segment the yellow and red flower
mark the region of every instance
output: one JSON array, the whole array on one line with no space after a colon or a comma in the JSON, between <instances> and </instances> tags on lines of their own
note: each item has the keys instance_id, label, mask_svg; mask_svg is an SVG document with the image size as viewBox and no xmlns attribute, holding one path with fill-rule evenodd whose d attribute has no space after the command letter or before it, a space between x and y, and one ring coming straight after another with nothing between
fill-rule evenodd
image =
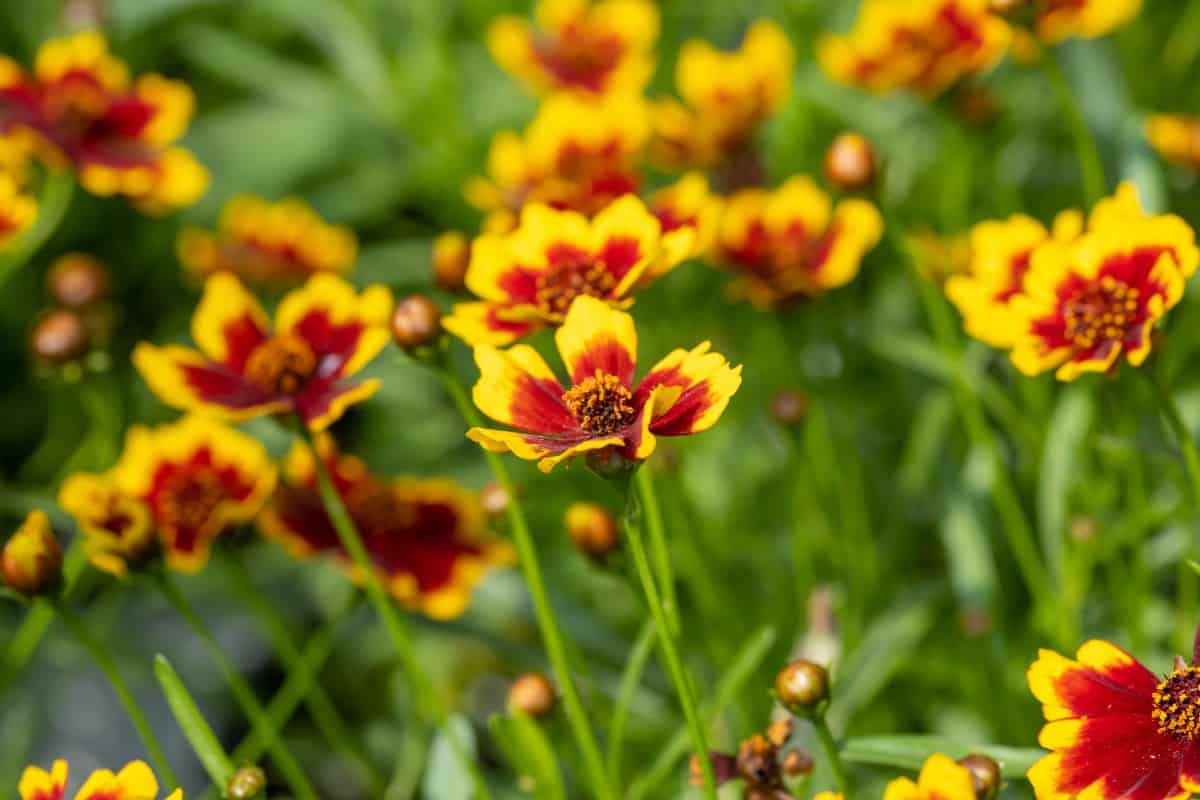
<instances>
[{"instance_id":1,"label":"yellow and red flower","mask_svg":"<svg viewBox=\"0 0 1200 800\"><path fill-rule=\"evenodd\" d=\"M210 176L189 151L174 145L185 132L194 110L194 97L188 85L150 73L131 81L127 65L109 54L104 36L94 31L46 42L38 51L32 75L10 59L0 58L0 135L14 132L35 137L40 152L51 165L72 165L85 189L100 196L122 195L147 212L156 213L191 205L206 191Z\"/></svg>"},{"instance_id":2,"label":"yellow and red flower","mask_svg":"<svg viewBox=\"0 0 1200 800\"><path fill-rule=\"evenodd\" d=\"M690 254L694 258L706 254L714 243L722 212L722 199L710 190L707 178L701 172L690 172L674 183L655 192L649 197L648 208L660 222L662 233L667 234L686 227L696 232Z\"/></svg>"},{"instance_id":3,"label":"yellow and red flower","mask_svg":"<svg viewBox=\"0 0 1200 800\"><path fill-rule=\"evenodd\" d=\"M497 18L488 31L487 44L497 63L539 93L566 90L603 94L615 91L639 92L651 78L654 69L653 48L659 31L659 15L656 6L647 0L606 0L594 4L587 0L538 0L536 11L536 28L523 18L508 15Z\"/></svg>"},{"instance_id":4,"label":"yellow and red flower","mask_svg":"<svg viewBox=\"0 0 1200 800\"><path fill-rule=\"evenodd\" d=\"M867 201L853 198L840 201L837 205L807 177L792 177L776 190L744 189L727 199L713 253L715 260L734 270L739 275L735 291L760 307L771 308L796 297L814 295L844 285L856 277L862 258L882 237L883 221L877 209Z\"/></svg>"},{"instance_id":5,"label":"yellow and red flower","mask_svg":"<svg viewBox=\"0 0 1200 800\"><path fill-rule=\"evenodd\" d=\"M628 293L645 278L662 275L683 261L691 251L695 234L691 227L681 227L664 235L659 221L634 195L626 195L590 220L573 211L557 211L539 204L525 208L518 229L506 235L484 235L475 240L465 284L481 301L457 304L451 316L443 320L443 327L469 344L506 345L541 328L561 324L575 297L588 296L622 307L633 303Z\"/></svg>"},{"instance_id":6,"label":"yellow and red flower","mask_svg":"<svg viewBox=\"0 0 1200 800\"><path fill-rule=\"evenodd\" d=\"M0 170L0 252L10 242L31 227L36 220L38 209L36 201L24 191L13 175Z\"/></svg>"},{"instance_id":7,"label":"yellow and red flower","mask_svg":"<svg viewBox=\"0 0 1200 800\"><path fill-rule=\"evenodd\" d=\"M156 552L157 538L153 519L146 503L121 491L110 476L85 473L77 473L68 477L59 489L58 504L75 518L79 529L84 538L85 551L90 562L100 570L121 578L126 576L131 565L135 566L152 556Z\"/></svg>"},{"instance_id":8,"label":"yellow and red flower","mask_svg":"<svg viewBox=\"0 0 1200 800\"><path fill-rule=\"evenodd\" d=\"M317 443L337 490L356 525L381 580L396 599L434 619L451 619L466 612L473 588L491 567L512 563L514 556L511 546L489 534L478 496L445 479L390 478L372 474L359 458L339 454L331 438L322 435ZM298 443L287 457L283 480L258 520L263 534L283 544L296 558L330 555L359 582L363 579L329 520L317 489L316 470L310 449Z\"/></svg>"},{"instance_id":9,"label":"yellow and red flower","mask_svg":"<svg viewBox=\"0 0 1200 800\"><path fill-rule=\"evenodd\" d=\"M885 790L883 800L976 800L973 775L970 770L942 754L933 754L926 760L916 782L908 778L900 778L890 781Z\"/></svg>"},{"instance_id":10,"label":"yellow and red flower","mask_svg":"<svg viewBox=\"0 0 1200 800\"><path fill-rule=\"evenodd\" d=\"M518 345L504 352L487 344L476 347L473 354L482 374L473 389L474 402L486 416L517 431L472 428L466 436L492 452L510 452L522 459L537 460L540 469L548 473L556 464L581 454L607 450L629 461L644 461L655 449L657 436L680 436L702 432L717 422L741 382L741 367L732 367L705 342L690 350L675 350L657 364L636 384L637 334L632 317L595 298L583 294L574 300L561 327L555 333L556 346L570 376L569 388L563 386L539 354L530 346Z\"/></svg>"},{"instance_id":11,"label":"yellow and red flower","mask_svg":"<svg viewBox=\"0 0 1200 800\"><path fill-rule=\"evenodd\" d=\"M1156 114L1149 117L1146 124L1147 139L1155 150L1167 160L1195 168L1200 168L1200 117L1177 114Z\"/></svg>"},{"instance_id":12,"label":"yellow and red flower","mask_svg":"<svg viewBox=\"0 0 1200 800\"><path fill-rule=\"evenodd\" d=\"M296 284L318 273L346 273L354 263L357 253L357 239L350 228L328 224L301 200L291 198L274 204L252 195L239 195L230 200L222 211L217 231L213 232L196 228L186 228L179 236L178 253L181 262L193 274L203 278L222 271L230 272L250 284L261 285Z\"/></svg>"},{"instance_id":13,"label":"yellow and red flower","mask_svg":"<svg viewBox=\"0 0 1200 800\"><path fill-rule=\"evenodd\" d=\"M1106 35L1136 17L1141 12L1142 0L1037 0L1036 32L1041 39L1051 42L1057 42L1070 37L1095 38Z\"/></svg>"},{"instance_id":14,"label":"yellow and red flower","mask_svg":"<svg viewBox=\"0 0 1200 800\"><path fill-rule=\"evenodd\" d=\"M936 96L963 78L985 72L1001 59L1010 42L1011 29L1004 20L990 13L988 0L864 0L854 29L846 36L827 36L818 44L818 56L824 71L835 81L881 93L908 88L927 97Z\"/></svg>"},{"instance_id":15,"label":"yellow and red flower","mask_svg":"<svg viewBox=\"0 0 1200 800\"><path fill-rule=\"evenodd\" d=\"M94 771L75 795L75 800L154 800L158 797L159 785L152 771L143 761L132 761L117 774L105 769ZM68 764L62 760L55 760L49 772L37 766L26 767L21 776L18 786L20 800L65 800L68 779ZM183 800L183 791L176 789L165 800Z\"/></svg>"},{"instance_id":16,"label":"yellow and red flower","mask_svg":"<svg viewBox=\"0 0 1200 800\"><path fill-rule=\"evenodd\" d=\"M1171 672L1161 680L1127 652L1104 640L1085 641L1072 660L1050 650L1042 650L1027 674L1030 690L1042 704L1046 723L1039 736L1040 745L1054 752L1035 763L1027 775L1039 800L1054 800L1081 797L1112 800L1185 800L1200 790L1200 667L1188 665L1178 657Z\"/></svg>"},{"instance_id":17,"label":"yellow and red flower","mask_svg":"<svg viewBox=\"0 0 1200 800\"><path fill-rule=\"evenodd\" d=\"M379 380L351 380L390 340L388 325L393 302L389 290L376 285L358 295L350 284L335 276L323 273L311 277L304 286L288 293L279 304L273 327L261 305L233 275L220 272L207 280L204 295L192 319L192 335L200 351L175 345L159 346L143 342L136 347L132 360L152 390L165 403L180 409L201 411L232 421L273 413L298 415L311 430L321 430L337 420L348 406L371 397L379 388Z\"/></svg>"}]
</instances>

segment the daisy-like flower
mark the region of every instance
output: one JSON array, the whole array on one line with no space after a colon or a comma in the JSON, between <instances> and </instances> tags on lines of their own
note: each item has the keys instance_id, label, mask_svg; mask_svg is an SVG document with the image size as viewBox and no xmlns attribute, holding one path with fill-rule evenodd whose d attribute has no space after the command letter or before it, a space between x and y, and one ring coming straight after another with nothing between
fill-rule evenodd
<instances>
[{"instance_id":1,"label":"daisy-like flower","mask_svg":"<svg viewBox=\"0 0 1200 800\"><path fill-rule=\"evenodd\" d=\"M660 222L662 233L667 234L680 229L689 228L696 232L690 255L695 258L706 254L715 240L722 210L722 199L710 190L707 178L701 172L690 172L674 183L653 193L648 200L648 208Z\"/></svg>"},{"instance_id":2,"label":"daisy-like flower","mask_svg":"<svg viewBox=\"0 0 1200 800\"><path fill-rule=\"evenodd\" d=\"M629 293L640 281L663 274L682 262L692 250L695 232L688 226L663 235L661 224L634 195L626 195L590 220L573 211L556 211L542 204L525 207L518 229L506 235L483 235L473 243L466 287L482 300L455 305L452 315L443 320L443 327L469 344L506 345L541 328L561 324L575 297L588 296L622 307L632 303Z\"/></svg>"},{"instance_id":3,"label":"daisy-like flower","mask_svg":"<svg viewBox=\"0 0 1200 800\"><path fill-rule=\"evenodd\" d=\"M1093 38L1104 36L1128 22L1140 13L1143 0L1038 0L1036 4L1036 32L1041 39L1051 42L1057 42L1070 37Z\"/></svg>"},{"instance_id":4,"label":"daisy-like flower","mask_svg":"<svg viewBox=\"0 0 1200 800\"><path fill-rule=\"evenodd\" d=\"M631 461L644 461L655 449L657 436L680 436L702 432L716 423L741 383L741 367L731 367L722 355L710 352L707 341L690 350L674 350L636 383L637 335L632 316L586 294L575 299L554 338L571 380L565 389L539 354L530 346L518 345L504 352L486 344L475 348L474 358L482 373L473 390L474 403L490 418L517 431L472 428L466 436L492 452L510 452L522 459L537 460L540 469L547 473L557 464L578 455L606 450Z\"/></svg>"},{"instance_id":5,"label":"daisy-like flower","mask_svg":"<svg viewBox=\"0 0 1200 800\"><path fill-rule=\"evenodd\" d=\"M536 27L523 18L505 15L496 19L488 30L487 44L497 63L538 93L569 90L600 94L616 91L639 92L651 78L654 69L653 48L659 31L659 15L656 6L647 0L607 0L593 4L588 0L539 0L536 9Z\"/></svg>"},{"instance_id":6,"label":"daisy-like flower","mask_svg":"<svg viewBox=\"0 0 1200 800\"><path fill-rule=\"evenodd\" d=\"M1200 117L1177 114L1155 114L1148 118L1146 126L1146 136L1153 148L1167 160L1194 168L1200 168Z\"/></svg>"},{"instance_id":7,"label":"daisy-like flower","mask_svg":"<svg viewBox=\"0 0 1200 800\"><path fill-rule=\"evenodd\" d=\"M970 770L942 754L934 754L926 760L916 782L908 778L899 778L892 781L886 787L883 800L976 800L975 780Z\"/></svg>"},{"instance_id":8,"label":"daisy-like flower","mask_svg":"<svg viewBox=\"0 0 1200 800\"><path fill-rule=\"evenodd\" d=\"M317 273L345 273L354 263L357 253L357 239L350 228L328 224L301 200L291 198L274 204L252 195L239 195L228 201L221 214L217 231L213 232L196 228L186 228L180 235L177 248L180 261L192 273L203 278L222 271L230 272L252 285L297 284Z\"/></svg>"},{"instance_id":9,"label":"daisy-like flower","mask_svg":"<svg viewBox=\"0 0 1200 800\"><path fill-rule=\"evenodd\" d=\"M926 97L935 97L961 79L987 71L1000 60L1009 44L1012 31L1004 20L990 13L988 0L864 0L855 27L847 36L826 36L818 44L819 60L826 74L835 81L881 93L908 88Z\"/></svg>"},{"instance_id":10,"label":"daisy-like flower","mask_svg":"<svg viewBox=\"0 0 1200 800\"><path fill-rule=\"evenodd\" d=\"M385 286L372 286L359 295L350 284L331 274L318 274L284 297L277 308L273 327L259 302L229 273L218 273L207 280L203 297L192 319L192 336L200 349L139 343L132 360L152 390L163 402L176 408L199 411L229 420L241 420L265 414L296 414L311 430L321 430L337 420L348 406L371 397L379 388L379 380L351 380L389 341L388 323L393 301Z\"/></svg>"},{"instance_id":11,"label":"daisy-like flower","mask_svg":"<svg viewBox=\"0 0 1200 800\"><path fill-rule=\"evenodd\" d=\"M155 427L135 426L129 430L119 462L105 474L80 473L69 478L60 490L60 505L77 519L92 563L98 568L120 577L153 553L156 540L171 568L186 572L198 572L207 562L211 542L232 526L255 518L275 485L275 467L262 445L255 439L215 421L195 415L189 415L174 423Z\"/></svg>"},{"instance_id":12,"label":"daisy-like flower","mask_svg":"<svg viewBox=\"0 0 1200 800\"><path fill-rule=\"evenodd\" d=\"M158 797L159 785L151 769L144 762L134 761L127 764L118 774L106 769L94 771L74 796L75 800L154 800ZM65 800L68 778L68 764L62 760L55 760L49 772L37 766L26 767L21 776L18 786L20 800ZM183 800L183 791L176 789L165 800Z\"/></svg>"},{"instance_id":13,"label":"daisy-like flower","mask_svg":"<svg viewBox=\"0 0 1200 800\"><path fill-rule=\"evenodd\" d=\"M317 444L337 490L356 525L383 584L398 601L436 620L452 619L467 611L473 588L492 567L513 563L514 555L511 546L489 534L479 498L448 479L389 478L372 474L359 458L339 454L331 438L322 435ZM360 583L364 579L351 559L327 515L318 492L315 465L308 446L295 444L284 465L284 478L258 522L265 536L282 543L295 557L331 556Z\"/></svg>"},{"instance_id":14,"label":"daisy-like flower","mask_svg":"<svg viewBox=\"0 0 1200 800\"><path fill-rule=\"evenodd\" d=\"M32 75L10 59L0 58L0 134L16 132L35 136L40 151L51 165L72 165L85 189L100 196L123 195L146 212L157 213L193 204L206 191L210 176L190 152L175 145L185 132L194 110L194 97L188 85L150 73L131 81L126 65L108 53L106 40L100 32L88 32L46 42L38 51Z\"/></svg>"},{"instance_id":15,"label":"daisy-like flower","mask_svg":"<svg viewBox=\"0 0 1200 800\"><path fill-rule=\"evenodd\" d=\"M749 298L757 307L772 308L797 297L815 295L850 282L857 274L863 256L878 243L883 231L883 219L872 203L856 198L844 199L834 206L830 198L807 177L793 177L776 190L744 189L727 199L713 253L714 259L737 273L736 293Z\"/></svg>"}]
</instances>

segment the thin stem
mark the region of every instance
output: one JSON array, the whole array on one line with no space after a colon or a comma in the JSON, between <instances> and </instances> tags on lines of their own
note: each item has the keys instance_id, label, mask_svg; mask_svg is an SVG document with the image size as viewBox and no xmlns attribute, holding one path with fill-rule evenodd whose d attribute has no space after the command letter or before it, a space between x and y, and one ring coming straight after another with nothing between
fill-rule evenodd
<instances>
[{"instance_id":1,"label":"thin stem","mask_svg":"<svg viewBox=\"0 0 1200 800\"><path fill-rule=\"evenodd\" d=\"M638 469L635 478L644 512L656 579L661 590L668 621L671 626L670 635L676 637L680 636L680 625L675 584L674 572L666 539L664 523L651 472L647 469Z\"/></svg>"},{"instance_id":2,"label":"thin stem","mask_svg":"<svg viewBox=\"0 0 1200 800\"><path fill-rule=\"evenodd\" d=\"M144 744L158 774L168 786L174 788L179 784L154 733L136 699L128 687L107 650L88 631L80 619L64 605L60 603L53 607L69 632L88 653L100 668L117 695Z\"/></svg>"},{"instance_id":3,"label":"thin stem","mask_svg":"<svg viewBox=\"0 0 1200 800\"><path fill-rule=\"evenodd\" d=\"M540 563L531 533L513 481L505 463L498 453L484 452L495 479L509 497L506 508L514 543L530 594L549 660L562 696L564 708L576 743L583 757L591 789L599 800L613 800L617 797L606 774L601 753L573 678L561 629L549 600ZM456 375L442 363L436 369L453 401L469 426L480 426L483 421Z\"/></svg>"},{"instance_id":4,"label":"thin stem","mask_svg":"<svg viewBox=\"0 0 1200 800\"><path fill-rule=\"evenodd\" d=\"M1081 111L1074 93L1061 66L1057 53L1048 50L1043 61L1048 80L1066 118L1071 131L1080 168L1086 204L1090 207L1102 198L1106 191L1106 180L1103 164L1096 141Z\"/></svg>"},{"instance_id":5,"label":"thin stem","mask_svg":"<svg viewBox=\"0 0 1200 800\"><path fill-rule=\"evenodd\" d=\"M849 784L846 770L841 758L837 744L823 714L819 714L811 718L811 722L827 762L834 775L836 785L840 793L845 797L851 797L848 790Z\"/></svg>"},{"instance_id":6,"label":"thin stem","mask_svg":"<svg viewBox=\"0 0 1200 800\"><path fill-rule=\"evenodd\" d=\"M621 782L621 764L624 726L656 638L656 629L652 620L648 620L643 625L629 654L621 677L617 696L610 722L607 761L608 773L613 784L619 786Z\"/></svg>"}]
</instances>

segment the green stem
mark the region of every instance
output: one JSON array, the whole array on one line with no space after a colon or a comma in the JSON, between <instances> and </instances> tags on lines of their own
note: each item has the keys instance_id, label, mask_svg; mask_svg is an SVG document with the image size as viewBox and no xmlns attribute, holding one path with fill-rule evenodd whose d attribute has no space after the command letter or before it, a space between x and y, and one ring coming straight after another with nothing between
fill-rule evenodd
<instances>
[{"instance_id":1,"label":"green stem","mask_svg":"<svg viewBox=\"0 0 1200 800\"><path fill-rule=\"evenodd\" d=\"M811 722L827 762L834 775L836 785L840 793L845 797L850 797L847 773L836 742L823 714L819 714L811 718Z\"/></svg>"},{"instance_id":2,"label":"green stem","mask_svg":"<svg viewBox=\"0 0 1200 800\"><path fill-rule=\"evenodd\" d=\"M1106 180L1103 164L1096 141L1081 111L1074 93L1061 66L1057 53L1048 50L1043 59L1048 80L1066 118L1071 131L1080 167L1085 200L1090 208L1106 194Z\"/></svg>"},{"instance_id":3,"label":"green stem","mask_svg":"<svg viewBox=\"0 0 1200 800\"><path fill-rule=\"evenodd\" d=\"M91 636L80 619L62 603L51 606L76 641L86 650L103 672L114 691L117 695L144 744L158 774L169 787L174 788L179 784L154 733L136 699L125 682L111 657L101 643Z\"/></svg>"},{"instance_id":4,"label":"green stem","mask_svg":"<svg viewBox=\"0 0 1200 800\"><path fill-rule=\"evenodd\" d=\"M515 546L535 610L535 614L575 741L583 757L591 789L599 800L613 800L617 797L606 774L601 753L573 678L561 629L549 600L539 559L529 527L512 478L502 457L498 453L484 452L495 479L508 496L506 509ZM467 423L472 427L482 425L483 421L456 375L444 364L438 364L436 369L453 401Z\"/></svg>"},{"instance_id":5,"label":"green stem","mask_svg":"<svg viewBox=\"0 0 1200 800\"><path fill-rule=\"evenodd\" d=\"M653 562L657 581L660 588L668 620L671 626L670 635L676 637L680 636L680 625L674 574L665 532L665 527L652 475L649 469L638 469L635 477L637 488L642 502Z\"/></svg>"},{"instance_id":6,"label":"green stem","mask_svg":"<svg viewBox=\"0 0 1200 800\"><path fill-rule=\"evenodd\" d=\"M621 782L621 764L624 727L656 638L656 631L653 620L648 620L643 625L629 654L620 680L618 692L608 731L609 738L607 758L607 768L612 784L619 786Z\"/></svg>"}]
</instances>

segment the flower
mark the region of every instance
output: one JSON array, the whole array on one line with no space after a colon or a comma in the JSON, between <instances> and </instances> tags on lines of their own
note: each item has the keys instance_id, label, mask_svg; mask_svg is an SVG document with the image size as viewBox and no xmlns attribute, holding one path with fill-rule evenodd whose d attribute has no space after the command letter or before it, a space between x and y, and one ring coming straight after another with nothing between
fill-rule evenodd
<instances>
[{"instance_id":1,"label":"flower","mask_svg":"<svg viewBox=\"0 0 1200 800\"><path fill-rule=\"evenodd\" d=\"M513 562L512 547L488 533L478 496L445 479L388 478L372 474L359 458L339 454L333 440L325 434L318 439L318 449L386 587L396 599L434 619L453 619L466 611L473 588L491 567ZM298 559L329 554L359 582L363 579L328 518L318 492L315 464L308 446L295 445L284 465L284 478L258 521L261 532L284 545Z\"/></svg>"},{"instance_id":2,"label":"flower","mask_svg":"<svg viewBox=\"0 0 1200 800\"><path fill-rule=\"evenodd\" d=\"M687 227L696 231L690 255L696 257L704 255L711 247L718 229L723 205L721 198L710 191L707 178L701 172L689 172L676 182L653 193L648 202L649 209L659 221L663 234Z\"/></svg>"},{"instance_id":3,"label":"flower","mask_svg":"<svg viewBox=\"0 0 1200 800\"><path fill-rule=\"evenodd\" d=\"M61 579L63 559L60 545L52 530L48 516L41 510L30 511L20 528L7 540L0 552L0 579L12 590L28 596L46 593L57 587Z\"/></svg>"},{"instance_id":4,"label":"flower","mask_svg":"<svg viewBox=\"0 0 1200 800\"><path fill-rule=\"evenodd\" d=\"M715 260L733 269L740 276L734 290L760 307L769 308L799 296L814 295L844 285L856 277L863 255L878 243L883 231L882 217L873 205L861 199L844 199L834 207L830 198L807 177L793 177L775 190L744 189L727 199L713 255Z\"/></svg>"},{"instance_id":5,"label":"flower","mask_svg":"<svg viewBox=\"0 0 1200 800\"><path fill-rule=\"evenodd\" d=\"M151 428L141 425L130 428L118 463L105 474L79 473L67 479L60 492L59 503L78 520L90 560L98 568L123 578L130 567L150 556L156 538L171 568L194 573L206 565L211 542L233 525L253 520L275 485L275 467L260 442L216 421L190 414L176 422Z\"/></svg>"},{"instance_id":6,"label":"flower","mask_svg":"<svg viewBox=\"0 0 1200 800\"><path fill-rule=\"evenodd\" d=\"M321 272L346 273L354 263L357 253L357 241L353 231L347 228L328 224L300 199L291 199L273 204L253 195L237 195L224 206L216 232L187 227L180 234L177 247L180 260L191 273L203 278L225 270L254 285L295 284Z\"/></svg>"},{"instance_id":7,"label":"flower","mask_svg":"<svg viewBox=\"0 0 1200 800\"><path fill-rule=\"evenodd\" d=\"M826 74L835 81L880 93L906 88L933 98L962 79L988 70L1000 60L1009 44L1011 32L1005 20L989 13L988 0L864 0L854 29L846 36L826 36L818 44L818 58Z\"/></svg>"},{"instance_id":8,"label":"flower","mask_svg":"<svg viewBox=\"0 0 1200 800\"><path fill-rule=\"evenodd\" d=\"M1079 648L1073 661L1051 650L1042 650L1027 672L1029 688L1042 705L1046 723L1039 735L1039 744L1053 752L1036 762L1027 774L1039 800L1083 796L1106 800L1161 800L1185 800L1200 789L1200 668L1177 658L1172 671L1161 680L1126 652L1108 641L1089 640Z\"/></svg>"},{"instance_id":9,"label":"flower","mask_svg":"<svg viewBox=\"0 0 1200 800\"><path fill-rule=\"evenodd\" d=\"M570 388L564 388L538 353L527 345L517 345L504 352L488 344L476 347L473 354L482 374L473 389L473 401L486 416L517 431L471 428L466 435L489 452L511 452L519 458L537 460L540 470L548 472L558 463L584 453L608 450L630 461L644 461L655 449L656 435L679 436L702 432L716 423L741 382L741 367L731 367L721 355L710 352L707 341L690 350L675 350L659 362L636 385L637 335L632 317L595 298L583 294L574 300L561 327L555 332L556 346L570 376Z\"/></svg>"},{"instance_id":10,"label":"flower","mask_svg":"<svg viewBox=\"0 0 1200 800\"><path fill-rule=\"evenodd\" d=\"M36 220L38 209L37 202L24 191L12 174L0 170L0 252L11 242L31 227Z\"/></svg>"},{"instance_id":11,"label":"flower","mask_svg":"<svg viewBox=\"0 0 1200 800\"><path fill-rule=\"evenodd\" d=\"M608 0L593 4L587 0L539 0L536 10L537 28L521 17L505 15L493 21L487 34L487 45L497 63L538 93L567 90L602 94L615 91L639 92L649 80L654 70L653 47L659 31L659 15L656 6L646 0Z\"/></svg>"},{"instance_id":12,"label":"flower","mask_svg":"<svg viewBox=\"0 0 1200 800\"><path fill-rule=\"evenodd\" d=\"M1149 117L1146 124L1146 136L1151 145L1167 160L1200 169L1200 118L1179 114L1154 114Z\"/></svg>"},{"instance_id":13,"label":"flower","mask_svg":"<svg viewBox=\"0 0 1200 800\"><path fill-rule=\"evenodd\" d=\"M543 327L560 325L574 298L587 295L624 308L633 301L628 295L638 283L662 275L683 261L693 248L694 230L686 226L664 235L660 223L635 196L627 195L611 204L590 221L573 211L557 211L540 204L528 206L522 213L519 228L506 235L483 235L474 242L466 281L468 289L482 300L455 305L452 315L443 321L443 327L469 344L506 345Z\"/></svg>"},{"instance_id":14,"label":"flower","mask_svg":"<svg viewBox=\"0 0 1200 800\"><path fill-rule=\"evenodd\" d=\"M1039 37L1049 42L1057 42L1070 37L1094 38L1106 35L1137 16L1141 12L1142 0L1038 0L1037 7L1036 30Z\"/></svg>"},{"instance_id":15,"label":"flower","mask_svg":"<svg viewBox=\"0 0 1200 800\"><path fill-rule=\"evenodd\" d=\"M151 769L142 761L132 761L117 774L105 769L94 771L76 794L74 800L154 800L158 797L159 785ZM62 760L55 760L49 773L36 766L25 767L18 785L20 800L61 800L65 797L68 775L68 764ZM165 800L183 800L183 791L177 789Z\"/></svg>"},{"instance_id":16,"label":"flower","mask_svg":"<svg viewBox=\"0 0 1200 800\"><path fill-rule=\"evenodd\" d=\"M258 301L229 273L219 273L207 279L203 297L192 319L192 336L201 350L172 345L158 346L143 342L134 349L133 362L152 390L166 404L183 409L200 411L233 421L271 413L296 413L311 430L321 430L337 420L348 406L371 397L379 388L379 380L350 381L390 340L391 293L383 286L372 286L359 295L352 286L336 276L323 273L311 277L304 286L288 293L278 304L273 327Z\"/></svg>"},{"instance_id":17,"label":"flower","mask_svg":"<svg viewBox=\"0 0 1200 800\"><path fill-rule=\"evenodd\" d=\"M188 85L150 73L131 81L127 66L109 53L102 33L93 31L47 42L38 50L32 75L11 60L0 57L0 134L32 135L42 156L52 165L72 165L85 189L100 196L124 195L145 212L157 213L193 204L207 189L209 174L190 152L174 145L186 130L194 110L194 97Z\"/></svg>"},{"instance_id":18,"label":"flower","mask_svg":"<svg viewBox=\"0 0 1200 800\"><path fill-rule=\"evenodd\" d=\"M943 754L933 754L925 761L916 783L907 778L899 778L889 782L885 790L883 800L976 800L973 773L966 767L962 766Z\"/></svg>"}]
</instances>

